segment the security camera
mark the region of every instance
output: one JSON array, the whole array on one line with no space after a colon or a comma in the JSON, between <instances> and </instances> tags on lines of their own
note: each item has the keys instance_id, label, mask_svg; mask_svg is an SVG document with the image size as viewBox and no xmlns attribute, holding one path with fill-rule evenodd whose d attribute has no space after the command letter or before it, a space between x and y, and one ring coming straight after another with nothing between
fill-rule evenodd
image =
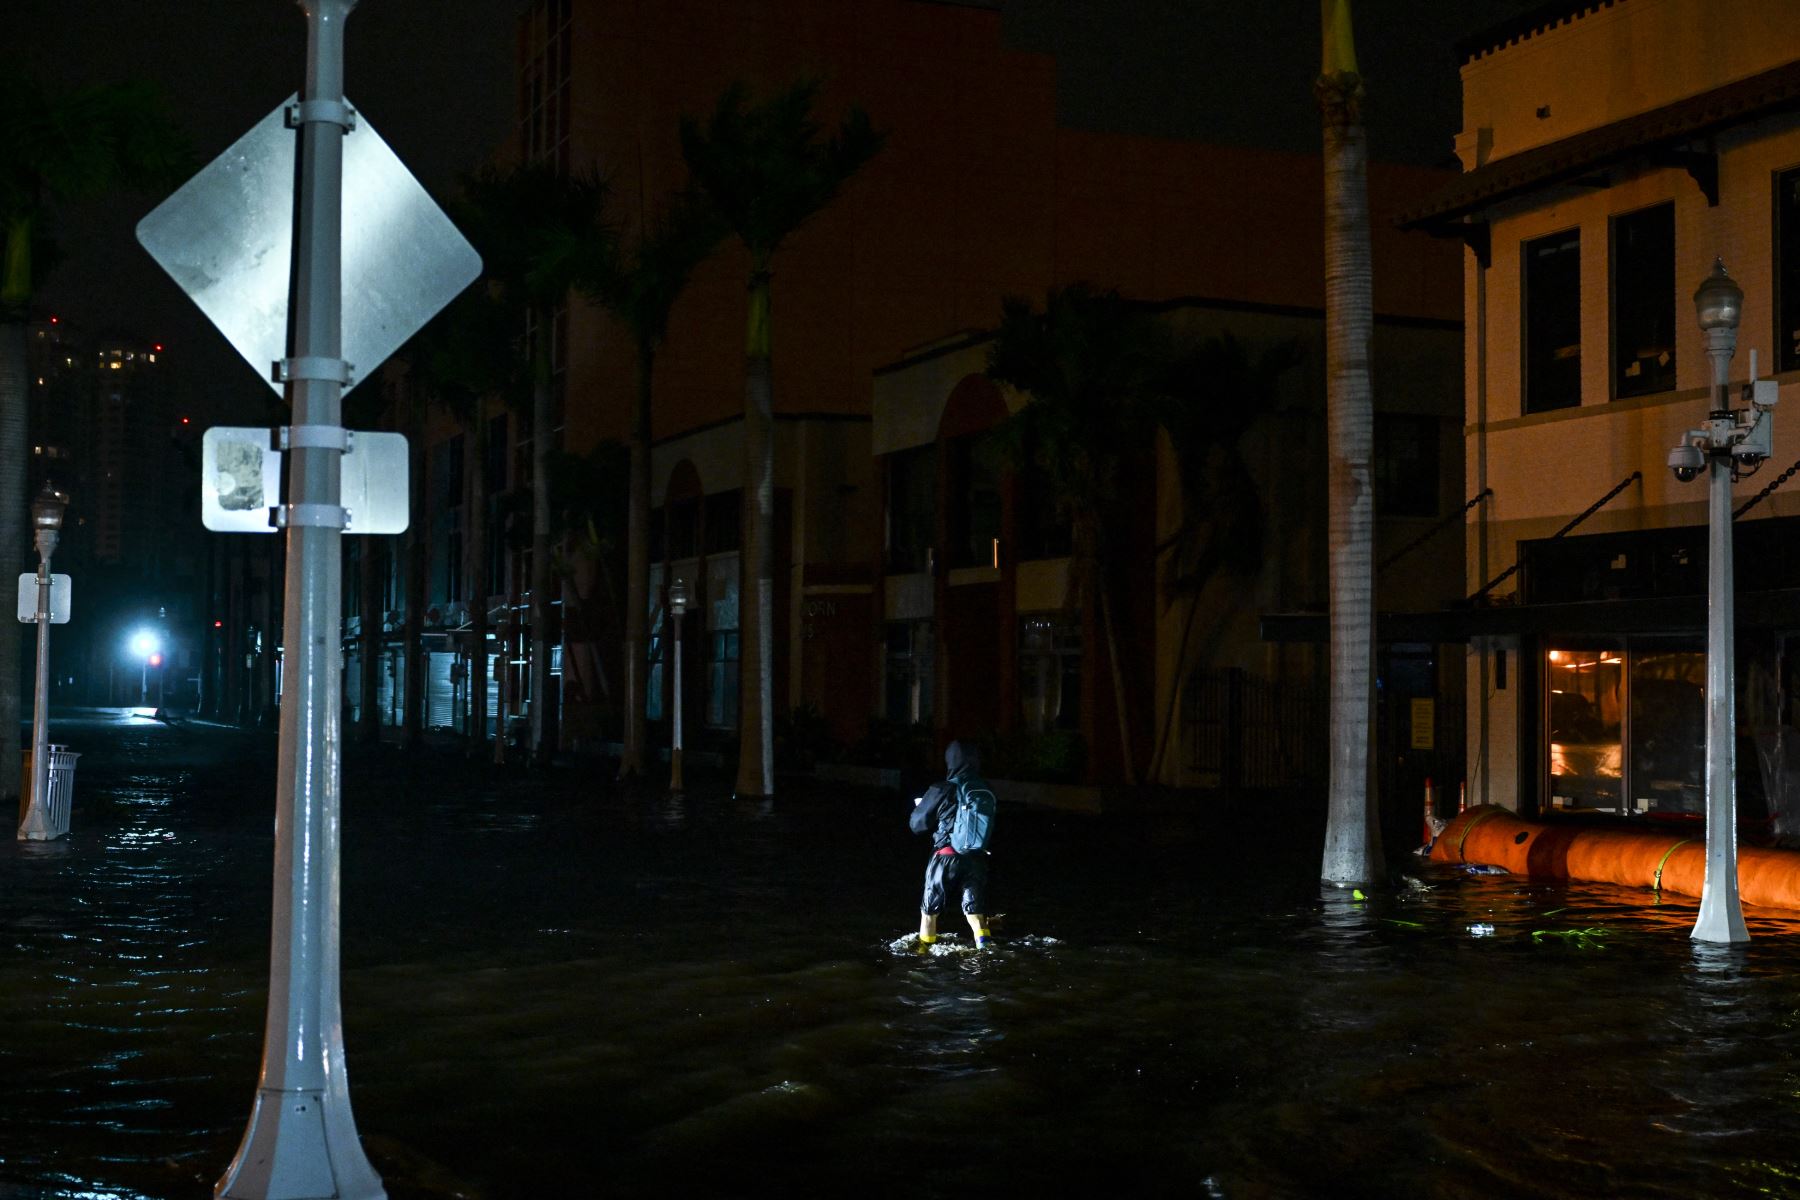
<instances>
[{"instance_id":1,"label":"security camera","mask_svg":"<svg viewBox=\"0 0 1800 1200\"><path fill-rule=\"evenodd\" d=\"M1767 451L1753 443L1746 441L1733 447L1733 454L1736 461L1740 466L1751 468L1758 466L1767 458Z\"/></svg>"},{"instance_id":2,"label":"security camera","mask_svg":"<svg viewBox=\"0 0 1800 1200\"><path fill-rule=\"evenodd\" d=\"M1668 456L1668 465L1679 482L1689 482L1698 477L1705 465L1705 455L1696 445L1684 444L1671 450Z\"/></svg>"}]
</instances>

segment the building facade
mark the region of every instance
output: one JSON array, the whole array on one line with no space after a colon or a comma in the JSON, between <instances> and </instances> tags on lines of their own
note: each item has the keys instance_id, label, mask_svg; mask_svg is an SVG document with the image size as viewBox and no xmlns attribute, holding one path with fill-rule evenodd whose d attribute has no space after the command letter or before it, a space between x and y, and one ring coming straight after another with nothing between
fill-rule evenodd
<instances>
[{"instance_id":1,"label":"building facade","mask_svg":"<svg viewBox=\"0 0 1800 1200\"><path fill-rule=\"evenodd\" d=\"M1137 476L1141 559L1121 651L1138 773L1174 785L1247 783L1237 759L1215 746L1246 704L1283 683L1305 701L1321 677L1314 647L1262 642L1256 615L1323 603L1322 181L1318 158L1059 128L1054 61L1006 45L998 6L902 0L749 0L737 5L539 0L519 23L517 136L500 157L603 170L627 233L684 183L679 121L706 115L735 81L764 96L806 77L821 80L819 111L827 125L854 104L866 110L887 144L840 195L782 246L773 270L776 564L773 695L782 751L804 741L870 757L955 736L1035 739L1079 779L1117 780L1122 765L1111 673L1091 619L1066 603L1067 554L1029 490L980 442L1017 402L984 379L986 340L1008 295L1042 302L1047 290L1082 280L1154 308L1188 342L1229 333L1254 348L1291 340L1303 349L1281 405L1244 445L1258 494L1276 515L1265 569L1176 605L1163 592L1156 544L1180 521L1168 447ZM398 724L411 704L426 725L503 727L528 695L529 421L497 404L457 417L428 406L417 415L396 395L388 419L418 434L416 521L405 538L359 542L346 640L358 705ZM730 752L738 721L746 255L731 243L700 269L677 305L654 374L649 718L664 739L675 697L668 585L679 578L691 600L680 628L687 745ZM1443 172L1383 166L1372 170L1379 405L1391 492L1379 533L1382 554L1424 541L1389 578L1397 589L1447 602L1460 589L1458 527L1443 525L1464 499L1456 441L1461 346L1454 245L1394 229L1385 216L1451 177ZM622 632L622 508L607 527L608 447L627 434L634 381L630 340L598 310L573 299L551 333L557 372L557 450L592 472L586 512L600 518L593 543L573 525L561 542L551 669L565 749L602 749L620 736ZM1423 695L1461 682L1426 646ZM487 656L487 698L471 697L470 654ZM418 614L417 650L407 655L406 613Z\"/></svg>"},{"instance_id":2,"label":"building facade","mask_svg":"<svg viewBox=\"0 0 1800 1200\"><path fill-rule=\"evenodd\" d=\"M1529 811L1568 809L1677 820L1698 818L1703 792L1707 487L1677 480L1666 467L1668 452L1707 415L1709 370L1691 296L1719 258L1745 292L1732 380L1736 386L1755 368L1791 403L1800 349L1800 30L1783 0L1748 0L1725 11L1691 0L1608 0L1547 6L1461 46L1464 117L1456 145L1465 170L1455 183L1405 214L1401 224L1465 242L1466 452L1469 486L1486 497L1469 516L1465 581L1475 604L1444 624L1468 639L1468 799ZM1773 458L1734 485L1738 604L1738 775L1740 814L1780 826L1794 806L1797 585L1785 546L1800 521L1800 494L1785 484L1800 441L1793 419L1777 409Z\"/></svg>"}]
</instances>

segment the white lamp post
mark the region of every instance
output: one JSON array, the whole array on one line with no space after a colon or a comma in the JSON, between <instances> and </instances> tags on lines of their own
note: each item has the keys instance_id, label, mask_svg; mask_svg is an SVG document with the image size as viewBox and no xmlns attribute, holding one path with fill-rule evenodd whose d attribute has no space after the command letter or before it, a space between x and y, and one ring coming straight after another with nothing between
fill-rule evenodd
<instances>
[{"instance_id":1,"label":"white lamp post","mask_svg":"<svg viewBox=\"0 0 1800 1200\"><path fill-rule=\"evenodd\" d=\"M1735 798L1735 662L1732 561L1732 480L1759 467L1772 450L1772 412L1777 390L1773 381L1756 381L1753 351L1748 409L1732 410L1728 381L1729 365L1734 353L1743 295L1717 259L1712 271L1693 297L1711 369L1710 409L1705 425L1689 431L1667 460L1678 481L1691 481L1705 468L1709 482L1709 514L1707 678L1708 722L1706 746L1706 866L1700 910L1691 938L1698 941L1729 944L1749 941L1738 889Z\"/></svg>"},{"instance_id":2,"label":"white lamp post","mask_svg":"<svg viewBox=\"0 0 1800 1200\"><path fill-rule=\"evenodd\" d=\"M45 840L54 835L50 822L48 781L49 763L47 716L49 701L49 630L51 622L51 558L58 541L68 497L47 482L31 505L36 548L38 553L36 620L36 656L32 740L32 775L27 813L18 830L20 840Z\"/></svg>"},{"instance_id":3,"label":"white lamp post","mask_svg":"<svg viewBox=\"0 0 1800 1200\"><path fill-rule=\"evenodd\" d=\"M688 599L684 582L677 577L670 585L668 599L673 625L673 713L670 778L669 789L672 794L684 792L682 755L682 643L683 621Z\"/></svg>"}]
</instances>

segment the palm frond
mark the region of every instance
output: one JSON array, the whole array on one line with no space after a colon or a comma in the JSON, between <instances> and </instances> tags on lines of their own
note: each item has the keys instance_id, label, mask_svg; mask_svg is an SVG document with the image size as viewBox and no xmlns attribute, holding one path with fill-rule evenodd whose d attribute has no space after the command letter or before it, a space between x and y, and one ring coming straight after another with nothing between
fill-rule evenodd
<instances>
[{"instance_id":1,"label":"palm frond","mask_svg":"<svg viewBox=\"0 0 1800 1200\"><path fill-rule=\"evenodd\" d=\"M760 269L790 235L833 199L849 179L878 152L886 139L861 108L852 108L829 138L813 113L820 86L817 80L804 79L759 102L741 82L726 88L705 123L684 115L680 128L681 144L692 182L730 232L747 246Z\"/></svg>"}]
</instances>

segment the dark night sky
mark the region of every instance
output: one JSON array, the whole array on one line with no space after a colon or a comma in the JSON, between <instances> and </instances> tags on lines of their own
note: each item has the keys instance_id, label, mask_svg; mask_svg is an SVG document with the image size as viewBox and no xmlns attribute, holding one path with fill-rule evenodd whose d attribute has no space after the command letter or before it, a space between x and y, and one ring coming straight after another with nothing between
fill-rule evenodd
<instances>
[{"instance_id":1,"label":"dark night sky","mask_svg":"<svg viewBox=\"0 0 1800 1200\"><path fill-rule=\"evenodd\" d=\"M1054 53L1059 63L1059 115L1068 126L1309 150L1320 140L1309 87L1318 67L1317 0L1268 0L1252 5L1196 0L1004 0L1005 36L1016 47ZM305 23L292 0L6 0L8 31L24 35L8 50L28 71L59 85L133 77L157 79L171 97L202 161L209 160L298 86L304 66ZM426 185L439 188L482 159L505 134L511 119L514 0L363 0L347 24L347 93ZM1359 60L1371 93L1367 113L1372 153L1381 159L1447 164L1459 118L1454 40L1533 7L1537 0L1363 0L1355 6ZM66 214L58 233L66 256L40 296L43 303L90 329L113 327L166 342L177 354L185 343L235 391L248 371L134 242L133 226L158 198L127 197Z\"/></svg>"}]
</instances>

